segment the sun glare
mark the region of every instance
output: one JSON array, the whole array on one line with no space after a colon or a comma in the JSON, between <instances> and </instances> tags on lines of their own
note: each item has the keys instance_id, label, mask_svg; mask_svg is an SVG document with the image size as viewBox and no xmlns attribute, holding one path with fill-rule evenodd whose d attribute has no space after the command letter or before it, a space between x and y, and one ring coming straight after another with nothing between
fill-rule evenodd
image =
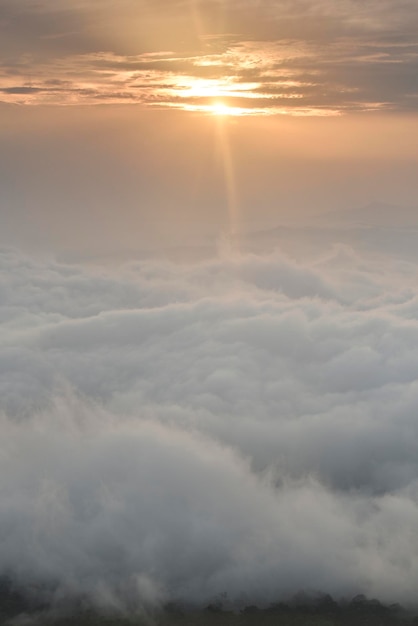
<instances>
[{"instance_id":1,"label":"sun glare","mask_svg":"<svg viewBox=\"0 0 418 626\"><path fill-rule=\"evenodd\" d=\"M258 99L259 95L256 91L259 83L238 83L232 76L221 79L198 79L188 76L174 77L171 87L167 90L167 94L172 100L171 106L185 110L201 112L218 116L240 116L265 114L265 109L251 105L251 101ZM249 103L244 106L234 106L226 103L224 99L231 102Z\"/></svg>"},{"instance_id":2,"label":"sun glare","mask_svg":"<svg viewBox=\"0 0 418 626\"><path fill-rule=\"evenodd\" d=\"M231 107L221 102L217 102L211 105L211 110L214 115L221 116L242 115L242 109L235 107Z\"/></svg>"}]
</instances>

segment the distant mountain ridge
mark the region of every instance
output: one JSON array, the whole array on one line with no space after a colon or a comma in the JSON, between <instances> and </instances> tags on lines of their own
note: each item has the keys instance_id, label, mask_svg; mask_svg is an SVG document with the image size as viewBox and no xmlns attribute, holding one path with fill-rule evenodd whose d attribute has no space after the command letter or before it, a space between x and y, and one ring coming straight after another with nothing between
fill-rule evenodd
<instances>
[{"instance_id":1,"label":"distant mountain ridge","mask_svg":"<svg viewBox=\"0 0 418 626\"><path fill-rule=\"evenodd\" d=\"M407 228L418 228L418 206L398 206L387 203L379 202L373 202L359 208L340 211L330 211L316 216L315 220L316 226L341 227L347 227L394 228L398 229Z\"/></svg>"},{"instance_id":2,"label":"distant mountain ridge","mask_svg":"<svg viewBox=\"0 0 418 626\"><path fill-rule=\"evenodd\" d=\"M293 223L287 222L268 230L263 230L240 236L238 243L241 251L261 254L279 249L284 253L296 259L305 259L322 254L324 250L330 250L336 244L342 244L365 253L369 252L388 255L409 261L418 262L418 206L402 207L380 202L374 202L360 208L329 211L306 218L295 219Z\"/></svg>"}]
</instances>

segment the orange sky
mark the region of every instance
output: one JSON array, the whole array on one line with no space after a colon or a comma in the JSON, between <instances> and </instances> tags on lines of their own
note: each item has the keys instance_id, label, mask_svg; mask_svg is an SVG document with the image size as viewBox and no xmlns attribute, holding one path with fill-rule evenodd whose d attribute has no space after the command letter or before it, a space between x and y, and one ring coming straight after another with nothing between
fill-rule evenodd
<instances>
[{"instance_id":1,"label":"orange sky","mask_svg":"<svg viewBox=\"0 0 418 626\"><path fill-rule=\"evenodd\" d=\"M414 0L223 0L18 0L0 0L0 170L2 230L1 242L47 249L128 248L157 241L176 243L184 234L191 242L196 233L220 234L223 230L271 225L333 209L350 209L375 201L415 206L418 193L417 175L418 6Z\"/></svg>"},{"instance_id":2,"label":"orange sky","mask_svg":"<svg viewBox=\"0 0 418 626\"><path fill-rule=\"evenodd\" d=\"M99 3L92 0L3 0L0 6L0 97L5 102L27 104L59 104L138 103L147 106L209 111L215 105L233 106L238 113L313 115L333 115L354 111L412 111L416 109L418 65L418 9L414 0L292 0L169 0L104 0Z\"/></svg>"}]
</instances>

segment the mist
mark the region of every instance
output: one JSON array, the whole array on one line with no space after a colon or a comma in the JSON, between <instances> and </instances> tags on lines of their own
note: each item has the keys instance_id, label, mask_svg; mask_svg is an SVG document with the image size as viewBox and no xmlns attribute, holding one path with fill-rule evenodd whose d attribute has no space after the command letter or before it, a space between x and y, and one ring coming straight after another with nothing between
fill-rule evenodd
<instances>
[{"instance_id":1,"label":"mist","mask_svg":"<svg viewBox=\"0 0 418 626\"><path fill-rule=\"evenodd\" d=\"M297 259L277 248L263 254L223 247L214 257L182 264L166 258L137 260L117 266L84 266L31 256L10 247L1 250L0 398L2 439L0 445L0 572L28 589L43 587L51 603L83 597L97 607L135 610L174 601L204 605L225 594L235 606L275 602L302 590L348 597L361 592L388 602L415 603L418 568L416 561L418 509L417 350L418 333L415 261L380 248L368 252L345 241Z\"/></svg>"},{"instance_id":2,"label":"mist","mask_svg":"<svg viewBox=\"0 0 418 626\"><path fill-rule=\"evenodd\" d=\"M212 257L222 233L251 232L268 229L291 222L303 227L315 216L328 211L358 209L371 202L384 201L396 206L415 206L418 192L416 145L410 139L417 134L417 122L414 116L362 115L329 119L284 117L219 119L215 116L191 115L176 111L146 110L128 106L84 107L7 107L3 104L0 131L0 182L2 190L0 243L40 254L50 254L65 261L108 259L113 263L149 255L154 249L193 248L202 258L206 245ZM230 160L230 182L225 179L225 154ZM234 196L235 213L231 219L231 192Z\"/></svg>"}]
</instances>

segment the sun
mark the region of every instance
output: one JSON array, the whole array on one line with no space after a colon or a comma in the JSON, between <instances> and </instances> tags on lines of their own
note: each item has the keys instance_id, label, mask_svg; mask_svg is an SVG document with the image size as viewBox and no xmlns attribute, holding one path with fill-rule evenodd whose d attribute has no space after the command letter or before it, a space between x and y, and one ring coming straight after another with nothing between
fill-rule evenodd
<instances>
[{"instance_id":1,"label":"sun","mask_svg":"<svg viewBox=\"0 0 418 626\"><path fill-rule=\"evenodd\" d=\"M210 106L214 115L218 115L220 116L227 115L231 115L231 107L230 107L222 102L216 102Z\"/></svg>"},{"instance_id":2,"label":"sun","mask_svg":"<svg viewBox=\"0 0 418 626\"><path fill-rule=\"evenodd\" d=\"M218 79L211 79L195 78L191 76L178 76L172 78L172 83L167 92L172 99L171 106L189 111L205 113L219 117L234 116L243 116L260 114L260 108L252 107L251 101L259 97L255 90L258 89L258 83L239 83L232 76Z\"/></svg>"},{"instance_id":3,"label":"sun","mask_svg":"<svg viewBox=\"0 0 418 626\"><path fill-rule=\"evenodd\" d=\"M237 107L232 107L227 105L220 101L216 101L209 107L212 114L218 116L238 116L243 114L244 109Z\"/></svg>"}]
</instances>

